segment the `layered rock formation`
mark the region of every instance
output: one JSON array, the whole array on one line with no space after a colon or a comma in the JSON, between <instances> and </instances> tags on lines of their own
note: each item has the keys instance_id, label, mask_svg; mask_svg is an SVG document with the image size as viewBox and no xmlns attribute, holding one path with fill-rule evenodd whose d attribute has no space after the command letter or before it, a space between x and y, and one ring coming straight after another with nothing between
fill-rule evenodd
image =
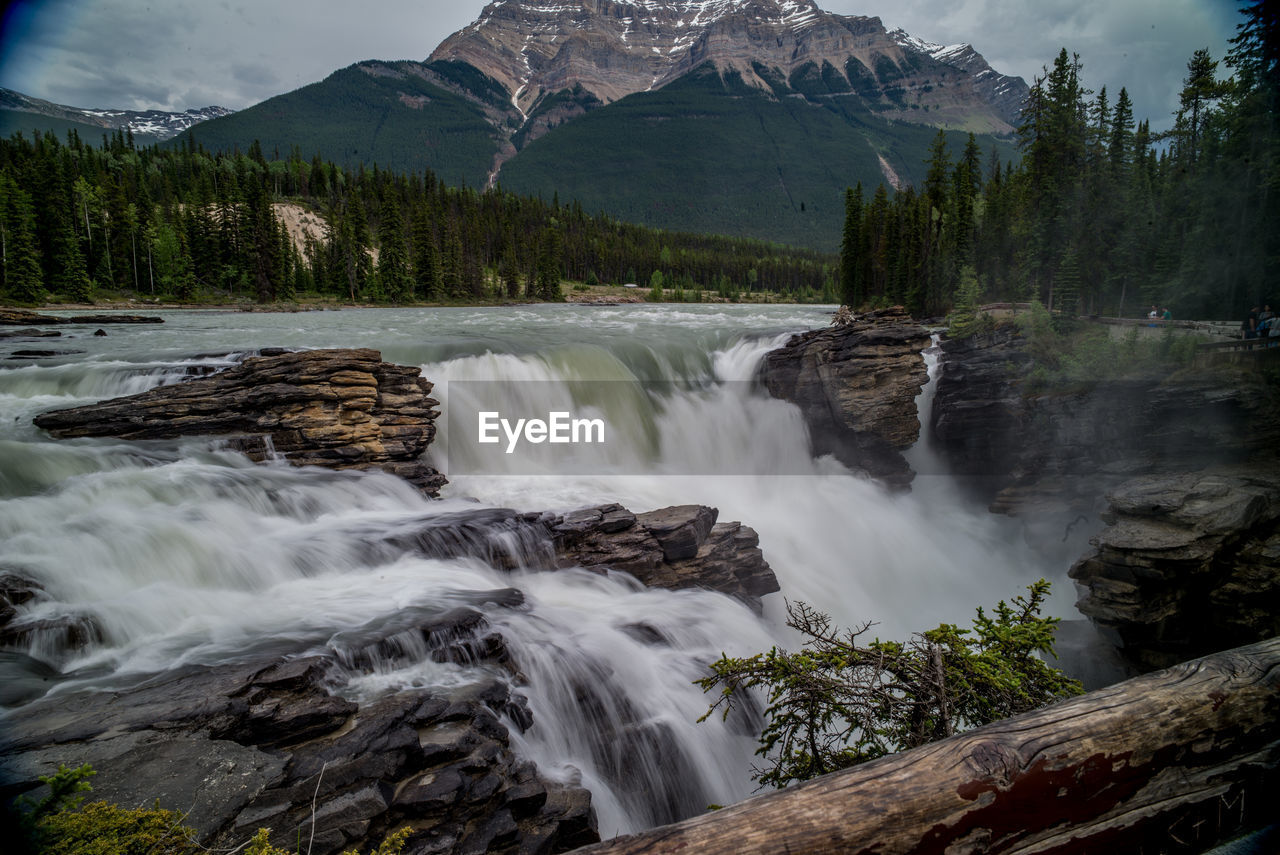
<instances>
[{"instance_id":1,"label":"layered rock formation","mask_svg":"<svg viewBox=\"0 0 1280 855\"><path fill-rule=\"evenodd\" d=\"M548 570L571 567L627 572L647 587L674 589L702 588L730 595L758 609L761 597L779 590L778 582L760 550L757 532L739 522L717 522L718 509L700 505L684 505L635 514L616 503L560 514L488 508L444 514L406 521L389 542L397 547L435 558L474 556L504 570L519 567Z\"/></svg>"},{"instance_id":2,"label":"layered rock formation","mask_svg":"<svg viewBox=\"0 0 1280 855\"><path fill-rule=\"evenodd\" d=\"M522 666L486 616L524 603L520 589L472 592L449 605L417 603L330 637L324 644L226 665L176 668L114 692L85 691L42 697L64 675L13 649L0 654L27 659L22 678L0 688L0 703L19 707L8 716L0 751L0 799L32 790L61 763L97 768L93 796L126 805L150 802L185 813L206 845L232 847L266 826L287 849L303 834L317 855L354 847L368 852L382 836L407 824L414 829L405 853L548 853L565 851L598 839L589 793L577 786L550 782L510 750L510 729L526 730L536 723L518 690ZM717 589L757 606L760 595L779 589L750 529L738 523L716 523L717 510L696 504L634 514L615 504L564 514L485 509L430 515L351 534L378 550L389 547L435 559L468 556L499 568L556 569L575 566L630 572L650 586ZM336 691L354 676L425 659L475 667L475 682L458 688L406 690L361 701ZM625 790L629 779L617 760L641 753L685 764L661 725L598 714L609 757L596 758ZM27 605L45 596L41 587L18 575L0 573L0 639L20 647ZM588 717L607 707L608 676L598 675L579 686L579 701ZM631 628L649 643L664 644L641 624ZM78 649L103 639L66 642Z\"/></svg>"},{"instance_id":3,"label":"layered rock formation","mask_svg":"<svg viewBox=\"0 0 1280 855\"><path fill-rule=\"evenodd\" d=\"M578 3L538 0L517 3L498 0L485 7L476 23L447 38L432 54L431 59L465 61L506 87L520 113L528 115L545 95L580 87L605 104L629 94L656 89L708 62L741 75L748 83L770 90L779 79L802 91L813 81L825 92L857 93L863 97L901 99L907 94L926 110L903 112L903 119L931 124L963 124L977 131L1010 133L1028 88L1021 79L998 74L968 45L944 47L886 31L878 18L838 15L822 11L813 0L667 0L658 3L599 0Z\"/></svg>"},{"instance_id":4,"label":"layered rock formation","mask_svg":"<svg viewBox=\"0 0 1280 855\"><path fill-rule=\"evenodd\" d=\"M163 318L116 313L78 315L65 317L40 314L24 310L0 308L0 326L72 325L77 324L92 325L117 324L156 324L163 323Z\"/></svg>"},{"instance_id":5,"label":"layered rock formation","mask_svg":"<svg viewBox=\"0 0 1280 855\"><path fill-rule=\"evenodd\" d=\"M499 681L482 682L457 689L405 691L360 704L334 694L328 685L339 665L335 654L283 660L259 659L236 665L185 668L157 675L132 688L112 693L85 692L48 698L15 711L8 720L0 770L3 796L34 788L61 764L89 763L98 771L92 796L125 805L152 804L182 812L208 846L240 845L260 827L272 828L276 844L290 849L301 836L315 855L356 847L369 852L384 835L407 824L415 829L406 853L469 852L518 853L564 851L597 840L589 792L542 779L533 765L511 754L508 726L527 727L531 720L522 700Z\"/></svg>"},{"instance_id":6,"label":"layered rock formation","mask_svg":"<svg viewBox=\"0 0 1280 855\"><path fill-rule=\"evenodd\" d=\"M1128 658L1149 671L1203 655L1280 635L1280 467L1273 464L1264 468L1230 467L1177 475L1147 476L1131 480L1108 495L1107 527L1092 541L1095 548L1072 567L1069 575L1085 588L1077 607L1116 639Z\"/></svg>"},{"instance_id":7,"label":"layered rock formation","mask_svg":"<svg viewBox=\"0 0 1280 855\"><path fill-rule=\"evenodd\" d=\"M1176 376L1154 374L1108 379L1087 385L1075 384L1046 392L1033 392L1026 382L1033 364L1015 324L1008 324L980 337L944 341L931 427L935 450L998 512L1020 515L1039 513L1096 515L1103 493L1138 474L1181 472L1270 454L1280 440L1280 425L1274 417L1275 397L1257 375L1186 371Z\"/></svg>"},{"instance_id":8,"label":"layered rock formation","mask_svg":"<svg viewBox=\"0 0 1280 855\"><path fill-rule=\"evenodd\" d=\"M404 478L429 495L435 496L446 479L418 459L435 436L436 401L428 396L433 385L419 376L420 369L381 362L380 352L369 349L284 352L250 358L239 365L219 373L88 406L44 413L33 421L56 437L114 436L129 439L156 439L183 436L219 436L257 461L276 455L297 465L318 465L336 469L381 469Z\"/></svg>"},{"instance_id":9,"label":"layered rock formation","mask_svg":"<svg viewBox=\"0 0 1280 855\"><path fill-rule=\"evenodd\" d=\"M907 489L914 475L901 453L918 439L920 428L915 399L928 378L921 352L930 345L930 334L899 309L871 313L846 326L834 326L793 336L784 347L767 354L760 376L771 395L801 407L815 454L831 454L852 469L866 473L897 489Z\"/></svg>"},{"instance_id":10,"label":"layered rock formation","mask_svg":"<svg viewBox=\"0 0 1280 855\"><path fill-rule=\"evenodd\" d=\"M611 504L567 514L549 524L561 566L604 567L632 574L646 586L674 589L703 588L729 594L759 609L761 596L781 590L759 547L757 532L739 522L717 523L718 509L697 505L678 506L635 515L618 504Z\"/></svg>"}]
</instances>

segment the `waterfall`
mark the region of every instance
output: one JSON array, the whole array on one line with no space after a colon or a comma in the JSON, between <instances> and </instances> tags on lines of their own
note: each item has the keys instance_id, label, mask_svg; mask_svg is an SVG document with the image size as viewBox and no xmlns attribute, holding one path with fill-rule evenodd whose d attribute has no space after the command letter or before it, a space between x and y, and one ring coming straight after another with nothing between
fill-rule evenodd
<instances>
[{"instance_id":1,"label":"waterfall","mask_svg":"<svg viewBox=\"0 0 1280 855\"><path fill-rule=\"evenodd\" d=\"M767 597L763 618L720 593L645 589L624 574L532 571L551 544L506 525L499 509L562 511L616 500L635 511L699 502L756 529L786 598L815 604L844 626L872 619L881 638L958 621L1048 572L1003 520L961 505L935 469L910 495L891 495L829 458L812 459L798 409L770 398L753 382L763 356L796 330L826 323L821 311L805 307L644 306L613 309L386 310L293 316L169 313L167 328L74 343L88 352L0 367L0 403L11 417L0 425L0 537L3 568L43 585L44 593L20 608L26 622L82 621L86 643L74 650L31 633L24 667L56 669L55 693L116 686L169 667L230 661L261 652L333 651L348 668L341 691L356 698L407 687L453 686L499 676L527 697L534 724L512 742L548 776L581 781L591 790L604 836L634 831L748 796L755 737L741 717L696 723L709 701L693 683L720 654L745 655L794 642L783 625L782 597ZM390 360L421 365L446 415L481 383L494 382L512 412L562 406L599 414L620 433L607 461L545 449L516 463L478 459L447 417L429 454L451 477L445 500L429 501L390 475L293 468L277 460L258 466L201 438L137 444L107 439L52 442L30 424L36 413L134 392L235 363L243 353L262 347L375 346ZM474 610L505 643L512 669L464 661L437 662L410 627L462 608ZM181 357L183 345L232 356Z\"/></svg>"}]
</instances>

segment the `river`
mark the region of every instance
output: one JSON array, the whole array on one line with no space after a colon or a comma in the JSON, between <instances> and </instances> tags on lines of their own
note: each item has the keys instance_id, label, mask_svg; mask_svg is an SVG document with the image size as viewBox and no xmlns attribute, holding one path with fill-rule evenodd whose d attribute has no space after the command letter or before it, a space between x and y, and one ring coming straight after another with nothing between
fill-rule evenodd
<instances>
[{"instance_id":1,"label":"river","mask_svg":"<svg viewBox=\"0 0 1280 855\"><path fill-rule=\"evenodd\" d=\"M1042 575L1055 582L1054 613L1072 613L1065 558L1031 548L1015 523L968 505L922 444L911 455L921 474L910 494L891 495L828 458L811 459L798 409L769 398L751 382L765 353L797 331L827 324L830 306L542 306L463 309L368 309L284 314L162 310L163 326L107 326L108 336L94 337L92 328L65 327L62 339L0 342L0 566L40 582L50 596L29 608L32 617L89 616L102 630L102 639L71 655L37 638L27 653L61 672L53 692L108 688L174 665L221 662L264 651L296 652L335 646L344 634L411 607L443 609L497 588L519 587L524 606L481 605L505 639L520 670L535 725L514 743L549 776L580 780L592 791L603 836L633 831L750 795L754 740L729 722L696 723L708 701L693 682L721 652L741 655L788 643L783 598L815 604L844 625L876 620L875 634L885 638L971 617L975 607L1010 597ZM430 454L451 479L440 501L426 500L392 476L254 464L204 438L138 443L107 439L52 441L31 424L38 413L137 392L223 366L257 348L377 347L387 361L421 366L443 404L477 381L509 381L504 387L573 402L588 382L614 391L592 405L621 430L606 466L559 467L554 456L504 471L468 458L468 444L450 441L448 423ZM431 560L385 547L386 536L400 521L481 506L562 511L613 500L639 511L698 502L753 527L782 587L759 616L729 597L709 592L644 590L626 578L575 571L505 574L476 559ZM340 691L359 698L405 686L455 685L479 679L478 668L403 659L352 675ZM48 358L4 359L31 347L68 352ZM657 646L635 636L637 623L657 631L668 642ZM616 743L600 735L629 729L645 737ZM658 756L635 756L634 746L655 744Z\"/></svg>"}]
</instances>

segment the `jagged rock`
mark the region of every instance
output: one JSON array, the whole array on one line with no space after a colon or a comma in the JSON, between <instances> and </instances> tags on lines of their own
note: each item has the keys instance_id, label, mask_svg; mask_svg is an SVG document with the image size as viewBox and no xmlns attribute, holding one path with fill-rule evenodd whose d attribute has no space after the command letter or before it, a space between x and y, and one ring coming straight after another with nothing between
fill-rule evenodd
<instances>
[{"instance_id":1,"label":"jagged rock","mask_svg":"<svg viewBox=\"0 0 1280 855\"><path fill-rule=\"evenodd\" d=\"M561 566L606 567L631 574L646 586L669 588L706 588L734 596L759 609L759 598L780 588L759 547L756 531L737 522L717 523L718 510L698 505L679 506L636 515L616 503L582 510L548 521Z\"/></svg>"},{"instance_id":2,"label":"jagged rock","mask_svg":"<svg viewBox=\"0 0 1280 855\"><path fill-rule=\"evenodd\" d=\"M815 454L832 454L848 467L865 472L896 489L907 489L914 475L900 452L918 440L919 428L915 399L928 378L921 352L930 345L929 333L898 309L868 314L850 324L811 331L793 337L784 347L767 354L761 376L771 395L801 407Z\"/></svg>"},{"instance_id":3,"label":"jagged rock","mask_svg":"<svg viewBox=\"0 0 1280 855\"><path fill-rule=\"evenodd\" d=\"M288 848L302 835L316 855L352 848L368 851L386 834L408 824L415 829L405 852L561 852L599 839L587 791L543 780L532 764L514 758L502 717L527 725L530 717L522 699L496 680L448 690L403 691L360 705L333 695L328 687L337 658L326 655L289 659L266 658L243 664L176 669L114 693L84 692L44 698L11 713L0 746L0 799L40 789L38 778L66 765L90 762L98 772L92 796L130 805L158 800L160 806L184 812L207 846L239 846L260 827L271 827L275 842Z\"/></svg>"},{"instance_id":4,"label":"jagged rock","mask_svg":"<svg viewBox=\"0 0 1280 855\"><path fill-rule=\"evenodd\" d=\"M104 314L77 315L68 317L45 315L23 310L0 308L0 326L43 325L66 325L79 324L90 325L113 324L154 324L163 323L163 319L158 317L110 313Z\"/></svg>"},{"instance_id":5,"label":"jagged rock","mask_svg":"<svg viewBox=\"0 0 1280 855\"><path fill-rule=\"evenodd\" d=\"M17 607L24 605L44 595L44 588L34 581L10 572L0 572L0 628L7 626L17 614Z\"/></svg>"},{"instance_id":6,"label":"jagged rock","mask_svg":"<svg viewBox=\"0 0 1280 855\"><path fill-rule=\"evenodd\" d=\"M1031 393L1026 382L1033 365L1017 326L1010 322L983 336L944 341L931 425L935 451L997 512L1019 515L1062 514L1096 516L1102 494L1134 476L1159 472L1192 471L1206 466L1247 460L1259 454L1269 454L1280 442L1280 429L1274 408L1275 394L1258 378L1243 374L1225 376L1209 372L1183 372L1174 376L1155 375L1109 379L1047 393Z\"/></svg>"},{"instance_id":7,"label":"jagged rock","mask_svg":"<svg viewBox=\"0 0 1280 855\"><path fill-rule=\"evenodd\" d=\"M1117 639L1128 659L1149 671L1216 651L1280 635L1280 479L1280 467L1271 464L1262 470L1234 467L1194 473L1136 478L1109 494L1108 527L1093 539L1094 550L1070 568L1070 575L1085 587L1077 607Z\"/></svg>"},{"instance_id":8,"label":"jagged rock","mask_svg":"<svg viewBox=\"0 0 1280 855\"><path fill-rule=\"evenodd\" d=\"M368 349L307 351L255 357L220 373L88 406L44 413L34 422L56 437L115 436L127 439L170 438L187 435L227 436L233 446L259 461L276 454L293 463L341 469L382 469L404 478L429 495L436 495L446 479L418 459L435 436L436 401L428 396L433 385L418 376L420 369L383 363L379 351Z\"/></svg>"},{"instance_id":9,"label":"jagged rock","mask_svg":"<svg viewBox=\"0 0 1280 855\"><path fill-rule=\"evenodd\" d=\"M474 557L501 569L553 569L574 566L607 568L631 574L648 587L705 588L735 596L758 609L759 598L780 588L759 547L758 533L738 522L717 523L718 510L701 505L685 505L636 514L616 503L559 514L482 508L405 520L387 542L431 558ZM386 636L392 645L412 640L392 630L402 618L394 616L381 623L373 635ZM520 593L500 590L481 595L493 602L518 602ZM501 640L486 636L487 656L494 659ZM544 550L549 539L555 551ZM441 641L438 650L451 649Z\"/></svg>"}]
</instances>

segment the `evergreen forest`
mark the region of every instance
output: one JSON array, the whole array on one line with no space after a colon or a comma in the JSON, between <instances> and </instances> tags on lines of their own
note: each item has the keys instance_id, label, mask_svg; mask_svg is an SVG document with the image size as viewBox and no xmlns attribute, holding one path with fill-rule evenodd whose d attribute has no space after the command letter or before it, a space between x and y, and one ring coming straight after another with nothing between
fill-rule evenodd
<instances>
[{"instance_id":1,"label":"evergreen forest","mask_svg":"<svg viewBox=\"0 0 1280 855\"><path fill-rule=\"evenodd\" d=\"M563 300L563 281L644 285L642 293L675 300L738 299L742 291L794 300L832 302L838 299L837 256L746 239L673 233L586 214L580 205L517 196L498 187L483 192L449 187L432 175L396 175L374 167L350 170L293 152L268 158L256 142L247 152L209 153L192 141L177 150L138 146L125 131L104 137L101 147L87 144L73 131L64 142L51 133L0 141L0 241L3 245L3 300L32 305L52 299L85 302L108 294L192 302L258 301L268 303L318 296L353 303L479 303L512 300ZM282 213L290 207L321 226L291 234Z\"/></svg>"},{"instance_id":2,"label":"evergreen forest","mask_svg":"<svg viewBox=\"0 0 1280 855\"><path fill-rule=\"evenodd\" d=\"M0 300L28 305L54 300L82 302L109 295L188 302L283 301L312 296L346 302L400 304L563 299L564 279L584 285L636 283L649 300L739 299L746 294L865 307L901 304L922 318L985 302L1038 300L1058 314L1134 316L1156 303L1180 317L1240 317L1251 305L1267 303L1280 242L1280 160L1277 123L1280 59L1277 12L1263 0L1244 6L1237 35L1221 61L1200 49L1189 60L1172 129L1160 134L1134 115L1128 92L1089 91L1081 82L1082 60L1064 49L1034 82L1017 131L1018 157L1005 161L995 147L984 153L973 136L956 152L940 130L928 154L923 183L891 194L885 187L847 189L840 256L754 240L663 231L585 212L580 203L447 186L432 173L403 175L367 166L347 168L293 151L207 151L191 136L177 148L141 147L124 131L89 145L72 129L63 141L50 132L0 141ZM320 227L291 234L282 214L287 209L306 213Z\"/></svg>"},{"instance_id":3,"label":"evergreen forest","mask_svg":"<svg viewBox=\"0 0 1280 855\"><path fill-rule=\"evenodd\" d=\"M1277 124L1277 94L1280 90L1280 15L1273 4L1257 0L1242 9L1243 19L1222 62L1200 49L1188 61L1172 130L1154 135L1147 120L1136 120L1127 90L1090 92L1081 83L1082 60L1064 50L1034 83L1018 129L1019 160L1002 163L995 151L985 156L971 136L963 151L951 153L941 132L931 148L924 185L889 196L883 185L868 193L861 185L847 190L841 257L841 278L845 302L853 307L903 303L915 316L937 315L960 304L1036 300L1062 315L1136 316L1155 303L1182 318L1235 318L1271 299L1280 241L1280 149Z\"/></svg>"}]
</instances>

